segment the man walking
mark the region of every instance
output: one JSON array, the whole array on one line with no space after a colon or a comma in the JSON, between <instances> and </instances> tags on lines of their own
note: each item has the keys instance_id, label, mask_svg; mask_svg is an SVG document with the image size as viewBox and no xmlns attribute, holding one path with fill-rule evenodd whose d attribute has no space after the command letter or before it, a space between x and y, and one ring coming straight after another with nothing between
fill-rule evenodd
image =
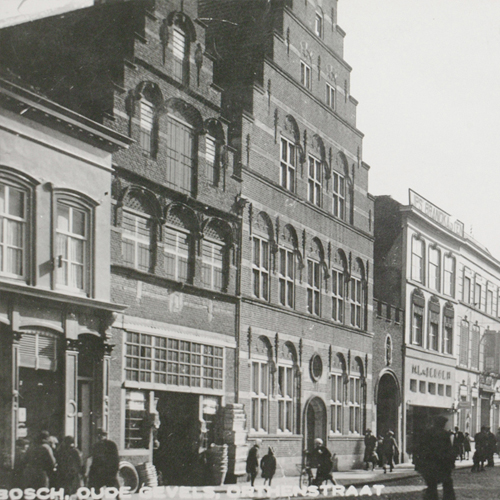
<instances>
[{"instance_id":1,"label":"man walking","mask_svg":"<svg viewBox=\"0 0 500 500\"><path fill-rule=\"evenodd\" d=\"M424 500L438 500L438 494L437 487L439 483L443 483L443 500L455 500L455 496L451 474L454 467L455 458L449 432L444 428L448 419L443 416L439 416L434 419L434 426L423 432L419 440L416 444L417 452L416 456L417 460L416 467L426 482L427 488L424 493Z\"/></svg>"},{"instance_id":2,"label":"man walking","mask_svg":"<svg viewBox=\"0 0 500 500\"><path fill-rule=\"evenodd\" d=\"M119 487L117 476L119 468L119 455L117 445L112 441L107 439L107 435L106 431L99 429L97 434L99 441L94 444L91 455L92 460L88 474L88 488L94 488L97 493L103 487Z\"/></svg>"},{"instance_id":3,"label":"man walking","mask_svg":"<svg viewBox=\"0 0 500 500\"><path fill-rule=\"evenodd\" d=\"M367 429L365 433L364 443L365 445L364 461L366 470L370 470L370 462L372 465L372 470L374 469L378 461L378 457L376 452L377 444L377 438L372 434L371 429Z\"/></svg>"},{"instance_id":4,"label":"man walking","mask_svg":"<svg viewBox=\"0 0 500 500\"><path fill-rule=\"evenodd\" d=\"M246 465L246 473L250 476L251 486L253 486L258 473L259 463L259 451L261 440L257 440L254 444L250 449L247 456Z\"/></svg>"},{"instance_id":5,"label":"man walking","mask_svg":"<svg viewBox=\"0 0 500 500\"><path fill-rule=\"evenodd\" d=\"M460 431L458 427L455 427L455 431L453 435L453 448L455 456L455 459L460 458L460 461L462 461L464 457L464 444L465 438L464 433Z\"/></svg>"}]
</instances>

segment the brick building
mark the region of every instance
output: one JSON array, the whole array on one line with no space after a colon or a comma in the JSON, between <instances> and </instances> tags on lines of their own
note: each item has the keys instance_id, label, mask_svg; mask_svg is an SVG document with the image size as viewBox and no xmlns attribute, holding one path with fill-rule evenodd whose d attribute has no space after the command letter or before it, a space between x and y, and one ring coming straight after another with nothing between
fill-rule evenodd
<instances>
[{"instance_id":1,"label":"brick building","mask_svg":"<svg viewBox=\"0 0 500 500\"><path fill-rule=\"evenodd\" d=\"M231 123L229 139L241 164L242 192L245 202L242 237L242 295L240 331L239 400L245 406L250 441L261 437L265 451L268 444L276 448L279 464L289 474L297 470L303 448L312 449L314 439L320 437L336 455L340 469L358 464L363 450L362 437L365 427L372 425L372 262L373 240L371 224L372 202L368 195L368 167L361 159L362 135L356 127L356 101L349 93L350 66L343 60L343 32L337 23L337 1L247 1L243 10L237 1L204 2L204 18L208 18L210 43L217 48L216 83L223 88L223 111Z\"/></svg>"},{"instance_id":2,"label":"brick building","mask_svg":"<svg viewBox=\"0 0 500 500\"><path fill-rule=\"evenodd\" d=\"M20 85L18 79L9 74L0 79L0 374L0 485L8 486L9 472L14 463L16 438L35 437L44 428L55 435L74 435L80 448L87 445L86 424L91 407L96 425L106 426L110 415L106 404L110 359L110 337L108 328L122 307L112 302L110 295L110 260L111 154L118 149L127 147L131 142L128 138L55 103L32 89Z\"/></svg>"}]
</instances>

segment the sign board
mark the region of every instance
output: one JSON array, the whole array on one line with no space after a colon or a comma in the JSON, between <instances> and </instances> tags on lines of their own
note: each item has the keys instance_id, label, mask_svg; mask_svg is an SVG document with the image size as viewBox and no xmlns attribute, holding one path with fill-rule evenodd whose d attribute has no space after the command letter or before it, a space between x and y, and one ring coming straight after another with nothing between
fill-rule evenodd
<instances>
[{"instance_id":1,"label":"sign board","mask_svg":"<svg viewBox=\"0 0 500 500\"><path fill-rule=\"evenodd\" d=\"M409 193L409 204L445 228L464 238L464 224L460 221L454 218L412 190L410 188Z\"/></svg>"}]
</instances>

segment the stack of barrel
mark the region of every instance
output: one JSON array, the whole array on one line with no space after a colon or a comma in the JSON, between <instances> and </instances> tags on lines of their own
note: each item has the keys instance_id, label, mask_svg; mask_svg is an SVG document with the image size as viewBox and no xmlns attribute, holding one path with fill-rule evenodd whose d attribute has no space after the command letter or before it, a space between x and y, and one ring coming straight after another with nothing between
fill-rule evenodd
<instances>
[{"instance_id":1,"label":"stack of barrel","mask_svg":"<svg viewBox=\"0 0 500 500\"><path fill-rule=\"evenodd\" d=\"M158 486L158 478L156 469L154 465L150 462L145 462L136 466L137 471L139 476L139 482L141 486L145 486L152 487Z\"/></svg>"},{"instance_id":2,"label":"stack of barrel","mask_svg":"<svg viewBox=\"0 0 500 500\"><path fill-rule=\"evenodd\" d=\"M220 445L211 444L206 453L207 461L208 479L211 485L223 485L228 469L228 447L226 444Z\"/></svg>"}]
</instances>

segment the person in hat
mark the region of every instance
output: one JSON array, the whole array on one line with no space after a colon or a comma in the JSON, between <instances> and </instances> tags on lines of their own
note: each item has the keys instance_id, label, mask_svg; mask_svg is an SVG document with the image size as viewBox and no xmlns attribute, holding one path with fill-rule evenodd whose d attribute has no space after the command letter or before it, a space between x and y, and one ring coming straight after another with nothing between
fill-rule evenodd
<instances>
[{"instance_id":1,"label":"person in hat","mask_svg":"<svg viewBox=\"0 0 500 500\"><path fill-rule=\"evenodd\" d=\"M450 433L444 428L448 420L445 416L439 416L434 419L433 426L422 433L416 445L418 461L416 464L416 468L422 476L427 486L424 496L427 500L438 500L438 492L437 487L440 482L443 486L443 500L455 500L455 496L451 474L454 467L455 459L455 453L451 442Z\"/></svg>"},{"instance_id":2,"label":"person in hat","mask_svg":"<svg viewBox=\"0 0 500 500\"><path fill-rule=\"evenodd\" d=\"M494 453L496 453L497 443L495 435L491 431L491 427L486 427L486 450L487 466L492 467L494 466Z\"/></svg>"},{"instance_id":3,"label":"person in hat","mask_svg":"<svg viewBox=\"0 0 500 500\"><path fill-rule=\"evenodd\" d=\"M487 431L485 426L482 426L480 432L476 433L474 437L475 447L475 451L473 457L473 466L470 472L479 472L484 471L484 464L488 456L488 444Z\"/></svg>"},{"instance_id":4,"label":"person in hat","mask_svg":"<svg viewBox=\"0 0 500 500\"><path fill-rule=\"evenodd\" d=\"M251 486L253 486L258 473L259 463L259 450L262 442L259 438L250 449L247 456L246 465L246 471L250 478Z\"/></svg>"},{"instance_id":5,"label":"person in hat","mask_svg":"<svg viewBox=\"0 0 500 500\"><path fill-rule=\"evenodd\" d=\"M269 446L268 452L262 459L260 465L262 472L261 474L264 479L264 486L266 483L267 480L270 487L272 479L276 471L276 467L277 463L273 448Z\"/></svg>"},{"instance_id":6,"label":"person in hat","mask_svg":"<svg viewBox=\"0 0 500 500\"><path fill-rule=\"evenodd\" d=\"M56 466L56 461L51 444L50 435L48 431L42 430L39 435L34 446L28 449L28 453L27 462L23 472L24 487L37 489L50 487L50 482L53 477Z\"/></svg>"},{"instance_id":7,"label":"person in hat","mask_svg":"<svg viewBox=\"0 0 500 500\"><path fill-rule=\"evenodd\" d=\"M376 437L372 434L371 429L366 429L365 434L364 442L365 446L364 461L366 470L370 470L370 462L372 465L372 470L374 469L378 461L378 456L376 450L378 442Z\"/></svg>"},{"instance_id":8,"label":"person in hat","mask_svg":"<svg viewBox=\"0 0 500 500\"><path fill-rule=\"evenodd\" d=\"M91 462L88 474L88 487L99 491L101 487L119 487L117 476L119 468L119 457L117 445L112 441L107 438L107 432L100 428L97 433L98 440L93 446L91 454Z\"/></svg>"},{"instance_id":9,"label":"person in hat","mask_svg":"<svg viewBox=\"0 0 500 500\"><path fill-rule=\"evenodd\" d=\"M320 486L325 481L330 480L334 485L337 482L333 479L332 472L333 466L332 455L326 446L324 446L322 438L316 438L314 443L315 445L314 449L310 455L311 463L311 467L317 467L316 477L313 483L317 486Z\"/></svg>"},{"instance_id":10,"label":"person in hat","mask_svg":"<svg viewBox=\"0 0 500 500\"><path fill-rule=\"evenodd\" d=\"M395 465L394 458L399 452L398 446L394 436L394 432L391 430L389 430L383 440L382 444L383 468L385 474L387 472L386 467L388 464L391 472L393 471Z\"/></svg>"}]
</instances>

